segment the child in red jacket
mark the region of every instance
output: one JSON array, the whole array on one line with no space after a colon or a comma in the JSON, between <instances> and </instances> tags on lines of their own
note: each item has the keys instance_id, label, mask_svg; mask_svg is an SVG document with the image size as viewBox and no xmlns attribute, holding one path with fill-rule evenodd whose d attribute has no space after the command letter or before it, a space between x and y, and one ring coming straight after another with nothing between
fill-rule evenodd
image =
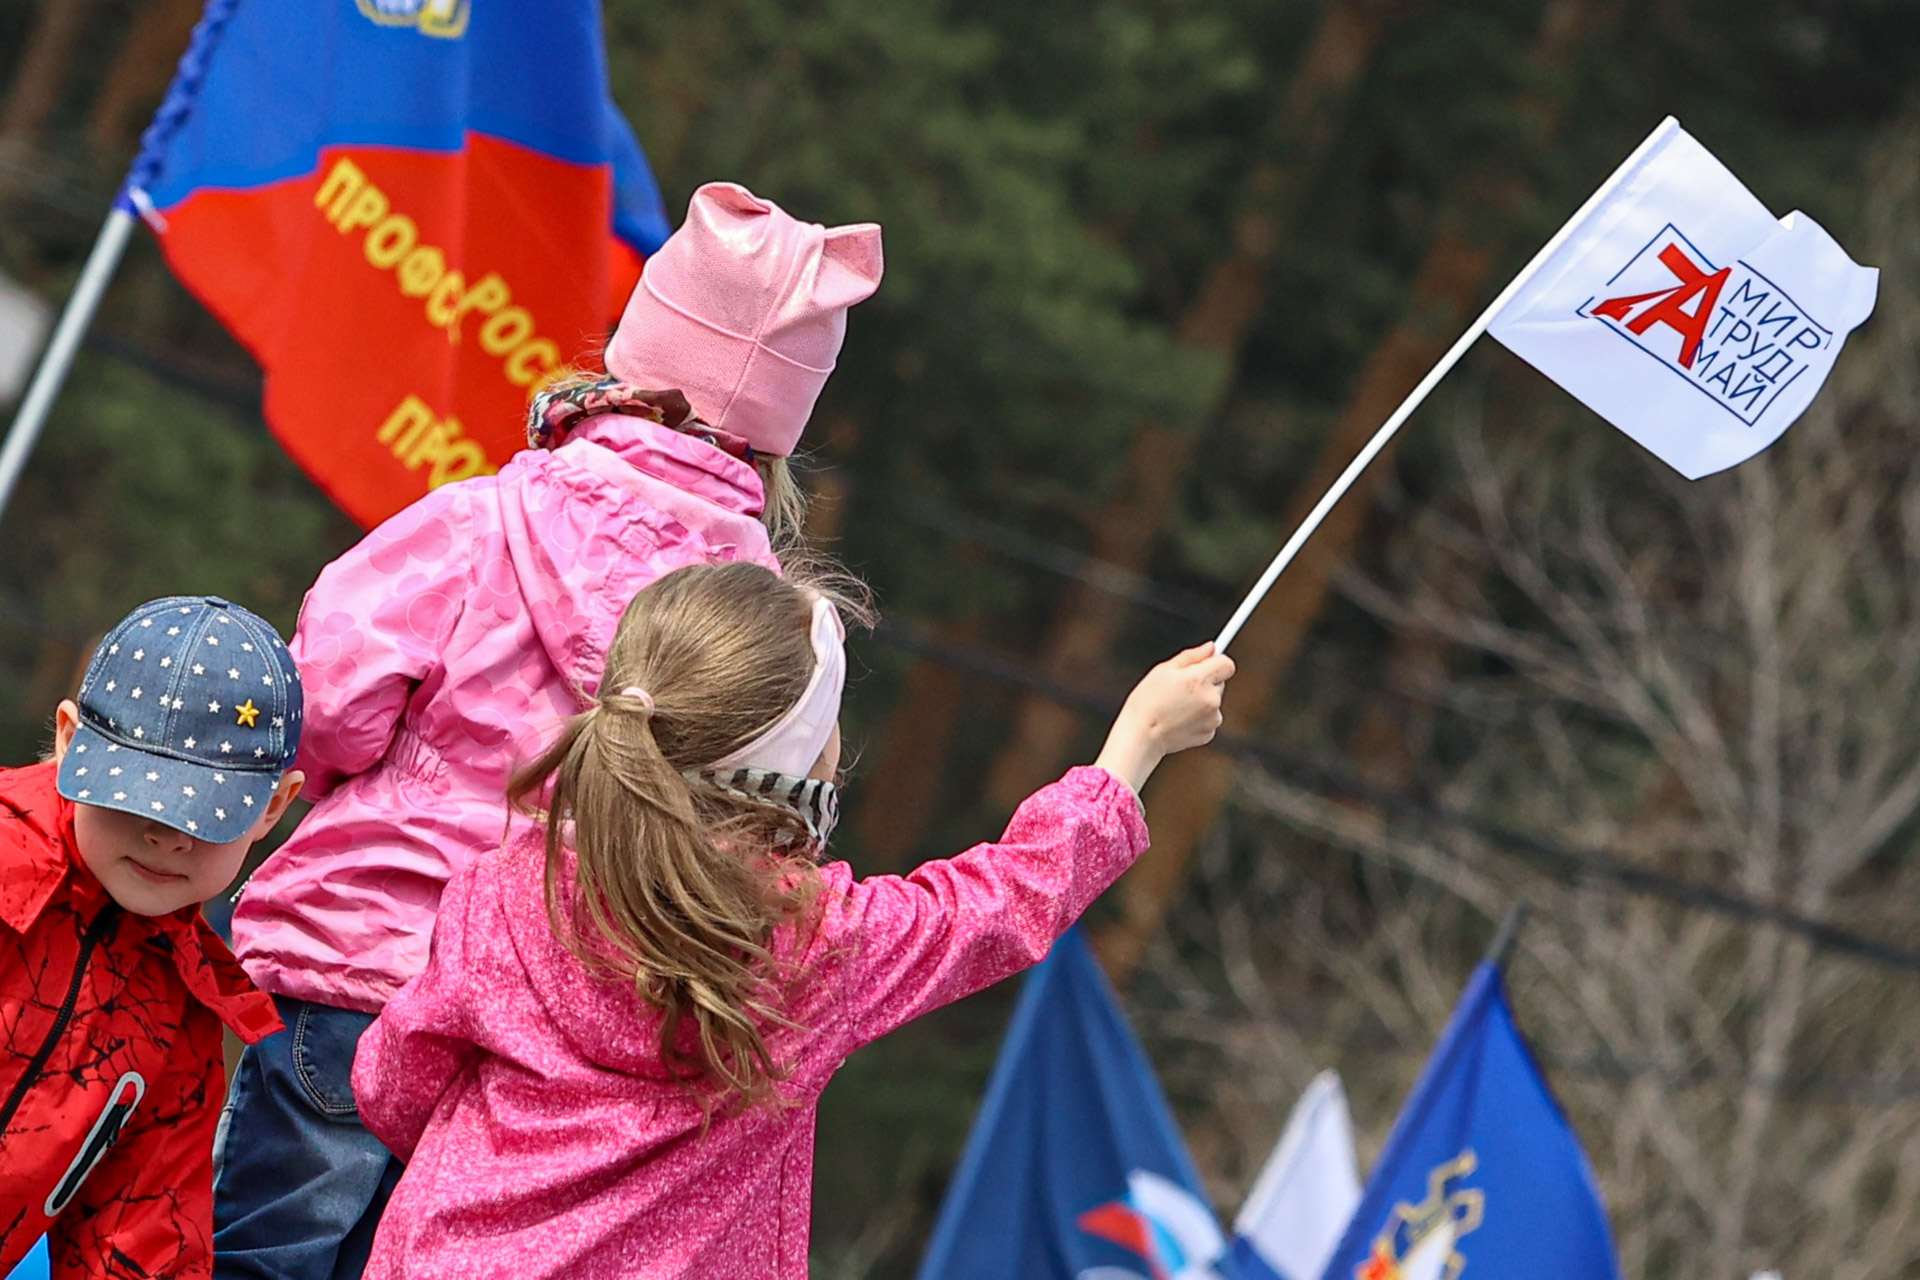
<instances>
[{"instance_id":1,"label":"child in red jacket","mask_svg":"<svg viewBox=\"0 0 1920 1280\"><path fill-rule=\"evenodd\" d=\"M224 1094L221 1024L249 1043L281 1028L271 1001L253 987L198 910L236 877L250 847L270 830L303 781L289 766L297 751L302 703L298 674L281 638L260 618L219 598L167 598L141 606L109 633L90 662L78 696L57 708L54 762L0 772L0 1276L47 1234L55 1279L208 1276L211 1266L213 1145Z\"/></svg>"}]
</instances>

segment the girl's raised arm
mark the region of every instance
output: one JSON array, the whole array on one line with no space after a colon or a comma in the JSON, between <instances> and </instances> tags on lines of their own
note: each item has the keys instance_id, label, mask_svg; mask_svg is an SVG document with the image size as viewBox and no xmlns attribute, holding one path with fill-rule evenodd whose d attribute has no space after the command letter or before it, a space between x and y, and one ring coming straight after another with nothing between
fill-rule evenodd
<instances>
[{"instance_id":1,"label":"girl's raised arm","mask_svg":"<svg viewBox=\"0 0 1920 1280\"><path fill-rule=\"evenodd\" d=\"M1221 696L1234 665L1204 645L1158 666L1137 686L1116 720L1096 767L1077 768L1021 804L1000 841L924 864L905 877L884 876L830 885L814 961L822 980L813 986L827 1004L805 1023L839 1028L839 1047L847 1052L934 1008L973 993L1036 962L1147 846L1148 834L1137 791L1165 755L1210 741L1220 722Z\"/></svg>"}]
</instances>

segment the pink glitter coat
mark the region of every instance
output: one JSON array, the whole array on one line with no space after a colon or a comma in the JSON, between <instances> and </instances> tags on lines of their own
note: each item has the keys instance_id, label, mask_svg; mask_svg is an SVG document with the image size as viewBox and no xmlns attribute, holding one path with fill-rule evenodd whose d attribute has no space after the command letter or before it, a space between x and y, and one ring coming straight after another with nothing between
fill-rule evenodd
<instances>
[{"instance_id":1,"label":"pink glitter coat","mask_svg":"<svg viewBox=\"0 0 1920 1280\"><path fill-rule=\"evenodd\" d=\"M778 567L758 519L765 495L754 468L705 442L632 416L588 419L557 451L523 451L497 475L443 487L387 521L325 570L307 596L292 650L304 676L307 718L298 761L316 808L250 881L234 917L235 949L249 975L268 992L374 1013L425 964L435 912L448 876L482 850L498 847L505 826L504 791L509 772L594 693L617 620L637 590L679 566L743 559Z\"/></svg>"},{"instance_id":2,"label":"pink glitter coat","mask_svg":"<svg viewBox=\"0 0 1920 1280\"><path fill-rule=\"evenodd\" d=\"M1025 801L1000 842L923 865L907 876L854 879L845 863L827 865L817 927L782 932L775 952L794 966L778 1004L794 1027L768 1029L770 1048L792 1074L779 1088L791 1105L720 1114L703 1132L701 1109L659 1066L659 1016L626 985L594 979L555 937L546 915L538 834L525 832L457 876L449 887L425 973L395 997L361 1040L352 1079L363 1123L408 1164L379 1228L366 1280L491 1277L654 1280L805 1280L817 1097L852 1050L918 1016L1032 965L1147 844L1147 831L1133 792L1102 769L1080 768Z\"/></svg>"}]
</instances>

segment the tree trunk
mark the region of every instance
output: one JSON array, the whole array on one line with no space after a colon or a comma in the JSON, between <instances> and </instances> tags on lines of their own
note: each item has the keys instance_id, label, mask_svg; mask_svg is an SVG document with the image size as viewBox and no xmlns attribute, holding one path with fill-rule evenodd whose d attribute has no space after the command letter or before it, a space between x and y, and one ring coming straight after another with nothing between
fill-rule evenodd
<instances>
[{"instance_id":1,"label":"tree trunk","mask_svg":"<svg viewBox=\"0 0 1920 1280\"><path fill-rule=\"evenodd\" d=\"M1448 232L1434 243L1404 315L1370 356L1358 384L1289 513L1289 526L1298 523L1385 419L1458 335L1490 266L1490 254L1457 234ZM1284 674L1326 604L1333 571L1346 560L1366 521L1371 495L1391 472L1390 446L1338 504L1247 623L1232 649L1238 668L1225 705L1226 730L1244 735L1259 731ZM1183 877L1187 863L1229 789L1234 765L1224 754L1196 750L1168 760L1148 789L1148 811L1155 842L1120 885L1122 918L1100 934L1096 942L1111 974L1119 981L1131 974Z\"/></svg>"},{"instance_id":2,"label":"tree trunk","mask_svg":"<svg viewBox=\"0 0 1920 1280\"><path fill-rule=\"evenodd\" d=\"M93 5L91 0L44 0L38 19L21 54L7 99L0 111L0 200L24 184L22 169L28 164L47 124L59 105L60 94L77 46L86 29L86 20Z\"/></svg>"},{"instance_id":3,"label":"tree trunk","mask_svg":"<svg viewBox=\"0 0 1920 1280\"><path fill-rule=\"evenodd\" d=\"M202 0L151 0L139 13L104 81L90 115L89 132L96 147L105 155L130 151L148 117L164 96L203 8Z\"/></svg>"},{"instance_id":4,"label":"tree trunk","mask_svg":"<svg viewBox=\"0 0 1920 1280\"><path fill-rule=\"evenodd\" d=\"M883 867L903 867L918 844L939 798L951 736L965 702L966 674L932 659L918 658L913 665L883 733L871 777L865 785L858 828L865 848ZM977 639L977 626L965 624L941 630L940 639L971 644Z\"/></svg>"},{"instance_id":5,"label":"tree trunk","mask_svg":"<svg viewBox=\"0 0 1920 1280\"><path fill-rule=\"evenodd\" d=\"M1445 229L1428 252L1404 315L1372 354L1313 472L1298 495L1288 523L1295 526L1467 323L1493 258L1486 240L1500 231L1502 205L1509 208L1526 192L1523 183L1489 173L1473 189L1490 208L1472 221L1478 240L1459 227ZM1371 496L1391 470L1390 447L1354 485L1247 623L1232 649L1239 668L1226 702L1226 729L1240 734L1258 731L1280 682L1326 602L1333 569L1346 558L1364 526ZM1223 754L1199 751L1177 756L1160 769L1149 789L1148 811L1155 842L1119 885L1121 916L1094 940L1110 976L1119 984L1129 979L1177 892L1195 848L1213 822L1231 784L1233 765ZM1555 65L1610 7L1588 7L1587 0L1552 0L1545 10L1530 61L1541 70ZM1529 101L1528 108L1551 129L1557 123L1558 105L1548 101Z\"/></svg>"},{"instance_id":6,"label":"tree trunk","mask_svg":"<svg viewBox=\"0 0 1920 1280\"><path fill-rule=\"evenodd\" d=\"M1326 154L1333 140L1337 106L1376 48L1393 7L1375 0L1334 0L1280 107L1280 127L1288 140L1279 164L1258 165L1249 175L1232 250L1212 267L1199 293L1177 323L1177 338L1184 346L1222 355L1231 371L1266 300L1267 270L1287 216L1295 207L1306 178ZM1092 556L1142 573L1156 536L1177 508L1180 485L1195 436L1149 422L1135 433L1121 490L1092 523ZM1060 770L1080 723L1077 713L1032 695L1020 702L1011 734L989 773L988 797L997 808L1009 809ZM1127 612L1123 600L1078 582L1068 590L1037 665L1054 680L1081 680L1106 660ZM1233 387L1230 375L1196 417L1203 422L1225 403Z\"/></svg>"}]
</instances>

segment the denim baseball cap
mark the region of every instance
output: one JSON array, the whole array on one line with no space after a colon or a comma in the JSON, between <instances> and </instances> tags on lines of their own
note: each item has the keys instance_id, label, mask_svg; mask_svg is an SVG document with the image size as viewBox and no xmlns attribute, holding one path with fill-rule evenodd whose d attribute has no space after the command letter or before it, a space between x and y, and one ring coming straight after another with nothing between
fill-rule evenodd
<instances>
[{"instance_id":1,"label":"denim baseball cap","mask_svg":"<svg viewBox=\"0 0 1920 1280\"><path fill-rule=\"evenodd\" d=\"M78 693L80 723L56 776L59 794L74 802L141 815L213 844L241 838L261 816L297 752L304 703L297 668L276 630L254 614L217 597L171 597L142 604L108 633L91 659Z\"/></svg>"}]
</instances>

